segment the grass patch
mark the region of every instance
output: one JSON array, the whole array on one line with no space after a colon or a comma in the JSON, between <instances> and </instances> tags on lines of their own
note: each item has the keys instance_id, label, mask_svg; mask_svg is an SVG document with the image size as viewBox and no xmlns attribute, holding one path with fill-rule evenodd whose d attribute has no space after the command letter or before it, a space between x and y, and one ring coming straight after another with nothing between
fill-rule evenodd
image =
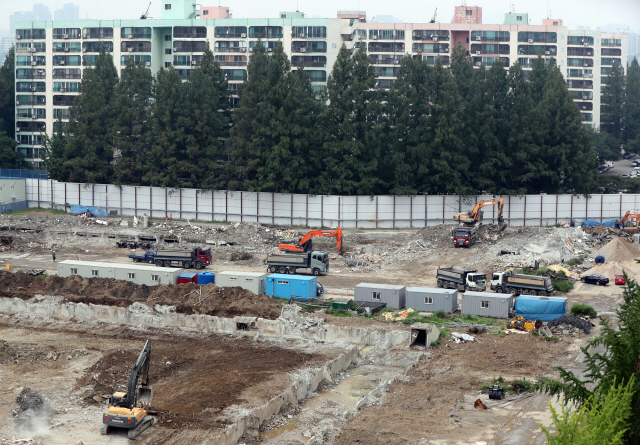
<instances>
[{"instance_id":1,"label":"grass patch","mask_svg":"<svg viewBox=\"0 0 640 445\"><path fill-rule=\"evenodd\" d=\"M588 316L591 318L597 318L597 313L594 308L589 305L581 303L576 303L571 306L570 313L577 316Z\"/></svg>"},{"instance_id":2,"label":"grass patch","mask_svg":"<svg viewBox=\"0 0 640 445\"><path fill-rule=\"evenodd\" d=\"M533 391L534 387L534 383L532 381L525 379L521 379L519 380L515 380L508 386L507 390L514 393L521 392L529 392Z\"/></svg>"},{"instance_id":3,"label":"grass patch","mask_svg":"<svg viewBox=\"0 0 640 445\"><path fill-rule=\"evenodd\" d=\"M335 317L352 317L355 316L351 313L345 310L332 310L326 312L327 314Z\"/></svg>"},{"instance_id":4,"label":"grass patch","mask_svg":"<svg viewBox=\"0 0 640 445\"><path fill-rule=\"evenodd\" d=\"M440 310L436 312L435 311L434 315L436 318L443 319L447 318L447 315L444 310Z\"/></svg>"},{"instance_id":5,"label":"grass patch","mask_svg":"<svg viewBox=\"0 0 640 445\"><path fill-rule=\"evenodd\" d=\"M33 207L35 208L31 208L21 209L5 213L5 215L22 215L26 213L37 212L37 213L42 212L51 213L57 215L63 215L68 214L63 210L57 209L53 209L39 208Z\"/></svg>"},{"instance_id":6,"label":"grass patch","mask_svg":"<svg viewBox=\"0 0 640 445\"><path fill-rule=\"evenodd\" d=\"M575 257L577 258L573 258L566 262L567 265L572 266L581 264L584 262L584 258L582 257Z\"/></svg>"}]
</instances>

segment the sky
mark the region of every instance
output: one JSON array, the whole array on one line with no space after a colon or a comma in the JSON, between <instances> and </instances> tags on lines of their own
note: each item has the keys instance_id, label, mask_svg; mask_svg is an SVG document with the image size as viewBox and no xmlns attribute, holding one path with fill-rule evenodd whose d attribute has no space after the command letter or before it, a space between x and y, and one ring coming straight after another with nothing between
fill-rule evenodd
<instances>
[{"instance_id":1,"label":"sky","mask_svg":"<svg viewBox=\"0 0 640 445\"><path fill-rule=\"evenodd\" d=\"M462 4L462 0L417 1L412 0L279 0L197 0L198 4L213 6L221 5L230 7L234 18L277 18L280 11L302 10L308 17L318 17L333 18L338 10L366 10L368 21L375 21L375 15L392 15L399 21L425 23L431 19L437 6L437 22L450 23L454 13L454 7ZM570 29L575 29L579 26L587 26L593 29L611 24L626 24L632 31L640 32L640 0L472 0L467 2L468 6L481 6L483 10L483 24L499 24L504 22L504 13L511 10L528 13L532 25L541 23L544 18L561 18ZM70 2L80 6L80 18L103 19L136 19L147 10L150 0L0 0L0 29L9 29L9 17L13 12L30 10L35 3L48 5L51 12ZM160 18L163 0L152 0L149 14L151 18Z\"/></svg>"}]
</instances>

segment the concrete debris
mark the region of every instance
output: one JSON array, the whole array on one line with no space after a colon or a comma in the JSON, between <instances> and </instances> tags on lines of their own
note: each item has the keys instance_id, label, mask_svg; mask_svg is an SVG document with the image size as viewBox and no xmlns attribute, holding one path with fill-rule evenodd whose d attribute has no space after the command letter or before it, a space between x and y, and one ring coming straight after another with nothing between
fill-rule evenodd
<instances>
[{"instance_id":1,"label":"concrete debris","mask_svg":"<svg viewBox=\"0 0 640 445\"><path fill-rule=\"evenodd\" d=\"M16 402L20 409L12 411L14 416L13 422L16 431L21 432L33 431L49 423L50 409L50 405L39 392L25 386L20 392L16 398Z\"/></svg>"},{"instance_id":2,"label":"concrete debris","mask_svg":"<svg viewBox=\"0 0 640 445\"><path fill-rule=\"evenodd\" d=\"M455 332L451 333L452 340L456 343L476 342L475 341L475 337L472 336L467 334Z\"/></svg>"},{"instance_id":3,"label":"concrete debris","mask_svg":"<svg viewBox=\"0 0 640 445\"><path fill-rule=\"evenodd\" d=\"M547 328L550 329L553 334L558 335L566 335L570 336L576 334L580 329L587 335L591 333L592 329L595 325L589 321L580 317L570 314L551 321L547 324Z\"/></svg>"}]
</instances>

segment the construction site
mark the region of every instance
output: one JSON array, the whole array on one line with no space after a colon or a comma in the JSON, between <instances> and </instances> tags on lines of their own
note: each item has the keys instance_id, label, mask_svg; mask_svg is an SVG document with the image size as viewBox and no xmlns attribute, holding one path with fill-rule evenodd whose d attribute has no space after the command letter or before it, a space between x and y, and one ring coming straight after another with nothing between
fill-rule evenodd
<instances>
[{"instance_id":1,"label":"construction site","mask_svg":"<svg viewBox=\"0 0 640 445\"><path fill-rule=\"evenodd\" d=\"M511 311L507 317L481 317L463 308L470 282L453 286L453 293L465 293L461 306L439 315L409 305L362 308L356 293L362 283L421 289L446 288L439 275L445 267L485 277L481 296L501 296L494 281L500 273L517 278L514 271L549 271L541 279L555 284L535 293L522 284L512 292L516 302L522 297L562 300L567 314L573 303L589 304L603 317L615 321L624 286L613 284L618 273L634 278L640 269L640 249L634 240L635 227L581 226L566 220L556 225L516 227L502 223L480 225L472 211L447 223L414 229L324 229L305 237L310 229L244 222L214 223L169 219L75 216L36 209L15 215L0 215L0 412L0 444L80 445L125 444L130 440L127 427L118 427L118 415L140 423L139 444L433 444L545 444L539 424L551 425L550 405L559 401L528 389L540 379L557 377L557 365L581 375L585 367L580 347L600 333L599 320L567 316L526 329L513 329ZM326 252L326 271L315 271L311 262L300 276L314 277L324 292L305 301L270 296L232 285L187 283L146 285L122 279L58 275L62 261L131 265L142 260L163 273L185 264L145 259L151 250L158 258L163 248L193 251L193 268L201 252L211 250L203 269L217 275L226 271L296 277L294 265L271 265L273 255L300 255ZM590 284L586 278L596 273L608 277L608 285ZM152 398L131 400L142 389L152 390ZM502 397L491 397L492 385L501 385ZM568 292L559 291L558 280L573 284Z\"/></svg>"}]
</instances>

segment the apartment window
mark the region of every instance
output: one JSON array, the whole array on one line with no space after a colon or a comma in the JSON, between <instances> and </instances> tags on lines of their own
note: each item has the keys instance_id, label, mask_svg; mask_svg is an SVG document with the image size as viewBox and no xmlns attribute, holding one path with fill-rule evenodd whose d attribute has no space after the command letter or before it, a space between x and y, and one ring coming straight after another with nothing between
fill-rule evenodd
<instances>
[{"instance_id":1,"label":"apartment window","mask_svg":"<svg viewBox=\"0 0 640 445\"><path fill-rule=\"evenodd\" d=\"M375 300L381 300L381 296L380 292L372 292L372 299Z\"/></svg>"},{"instance_id":2,"label":"apartment window","mask_svg":"<svg viewBox=\"0 0 640 445\"><path fill-rule=\"evenodd\" d=\"M559 22L555 21L553 22L553 26L559 26Z\"/></svg>"},{"instance_id":3,"label":"apartment window","mask_svg":"<svg viewBox=\"0 0 640 445\"><path fill-rule=\"evenodd\" d=\"M489 308L489 301L485 300L481 300L481 308Z\"/></svg>"},{"instance_id":4,"label":"apartment window","mask_svg":"<svg viewBox=\"0 0 640 445\"><path fill-rule=\"evenodd\" d=\"M77 268L71 268L70 271L71 274L76 274L78 273Z\"/></svg>"},{"instance_id":5,"label":"apartment window","mask_svg":"<svg viewBox=\"0 0 640 445\"><path fill-rule=\"evenodd\" d=\"M204 10L202 13L202 15L209 15L209 11L208 10Z\"/></svg>"},{"instance_id":6,"label":"apartment window","mask_svg":"<svg viewBox=\"0 0 640 445\"><path fill-rule=\"evenodd\" d=\"M172 52L171 48L166 48L165 50L165 54L169 55L173 53Z\"/></svg>"},{"instance_id":7,"label":"apartment window","mask_svg":"<svg viewBox=\"0 0 640 445\"><path fill-rule=\"evenodd\" d=\"M92 270L91 272L92 276L93 276L97 277L99 273L99 271L97 270Z\"/></svg>"},{"instance_id":8,"label":"apartment window","mask_svg":"<svg viewBox=\"0 0 640 445\"><path fill-rule=\"evenodd\" d=\"M131 279L135 279L135 273L128 273L128 278Z\"/></svg>"},{"instance_id":9,"label":"apartment window","mask_svg":"<svg viewBox=\"0 0 640 445\"><path fill-rule=\"evenodd\" d=\"M466 10L466 14L467 16L471 16L473 15L473 11L471 10Z\"/></svg>"},{"instance_id":10,"label":"apartment window","mask_svg":"<svg viewBox=\"0 0 640 445\"><path fill-rule=\"evenodd\" d=\"M172 40L171 35L165 35L164 38L165 36L164 40L166 41L170 41Z\"/></svg>"},{"instance_id":11,"label":"apartment window","mask_svg":"<svg viewBox=\"0 0 640 445\"><path fill-rule=\"evenodd\" d=\"M289 285L289 281L279 280L277 280L277 284L288 285Z\"/></svg>"},{"instance_id":12,"label":"apartment window","mask_svg":"<svg viewBox=\"0 0 640 445\"><path fill-rule=\"evenodd\" d=\"M171 4L165 4L165 10L171 10Z\"/></svg>"},{"instance_id":13,"label":"apartment window","mask_svg":"<svg viewBox=\"0 0 640 445\"><path fill-rule=\"evenodd\" d=\"M522 16L517 16L517 21L522 21Z\"/></svg>"},{"instance_id":14,"label":"apartment window","mask_svg":"<svg viewBox=\"0 0 640 445\"><path fill-rule=\"evenodd\" d=\"M433 298L430 296L425 296L424 299L424 303L427 304L433 304Z\"/></svg>"},{"instance_id":15,"label":"apartment window","mask_svg":"<svg viewBox=\"0 0 640 445\"><path fill-rule=\"evenodd\" d=\"M165 68L169 68L171 66L171 62L165 62L165 65L164 63Z\"/></svg>"},{"instance_id":16,"label":"apartment window","mask_svg":"<svg viewBox=\"0 0 640 445\"><path fill-rule=\"evenodd\" d=\"M151 275L151 281L159 281L159 276L157 275Z\"/></svg>"}]
</instances>

